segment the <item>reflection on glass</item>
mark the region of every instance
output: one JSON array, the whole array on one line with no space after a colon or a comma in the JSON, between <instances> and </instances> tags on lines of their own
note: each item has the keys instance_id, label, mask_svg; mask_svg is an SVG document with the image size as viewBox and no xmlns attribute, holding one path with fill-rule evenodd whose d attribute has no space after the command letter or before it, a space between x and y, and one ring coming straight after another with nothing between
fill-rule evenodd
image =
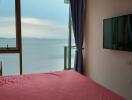
<instances>
[{"instance_id":1,"label":"reflection on glass","mask_svg":"<svg viewBox=\"0 0 132 100\"><path fill-rule=\"evenodd\" d=\"M130 14L128 15L120 16L108 19L105 19L104 22L104 48L114 49L119 50L128 51L132 51L132 15Z\"/></svg>"}]
</instances>

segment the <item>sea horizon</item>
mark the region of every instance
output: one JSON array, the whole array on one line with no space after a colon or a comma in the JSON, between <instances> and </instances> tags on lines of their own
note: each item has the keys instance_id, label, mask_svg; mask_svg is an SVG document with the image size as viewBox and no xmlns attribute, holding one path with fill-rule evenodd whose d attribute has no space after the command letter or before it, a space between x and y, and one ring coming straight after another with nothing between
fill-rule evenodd
<instances>
[{"instance_id":1,"label":"sea horizon","mask_svg":"<svg viewBox=\"0 0 132 100\"><path fill-rule=\"evenodd\" d=\"M22 38L22 42L23 64L23 73L25 74L36 73L49 72L56 71L60 71L64 70L64 46L67 46L68 44L68 40L66 39L61 39L53 38L55 39L49 38L51 39L45 38ZM19 74L19 58L18 54L3 54L1 55L0 56L0 61L4 62L3 63L3 71L4 75L14 75ZM10 45L14 45L15 43L14 38L3 38L7 41L3 41L2 40L1 45L5 43L10 43ZM74 52L72 52L72 66L74 63ZM1 41L1 37L0 39Z\"/></svg>"}]
</instances>

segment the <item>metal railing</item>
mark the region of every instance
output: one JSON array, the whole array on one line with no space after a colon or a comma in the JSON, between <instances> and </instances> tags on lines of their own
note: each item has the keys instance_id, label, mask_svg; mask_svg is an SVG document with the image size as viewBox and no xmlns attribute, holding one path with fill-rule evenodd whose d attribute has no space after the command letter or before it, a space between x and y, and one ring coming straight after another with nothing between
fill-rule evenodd
<instances>
[{"instance_id":1,"label":"metal railing","mask_svg":"<svg viewBox=\"0 0 132 100\"><path fill-rule=\"evenodd\" d=\"M64 70L68 70L72 69L71 64L71 49L76 49L76 46L71 46L71 48L67 46L64 46Z\"/></svg>"}]
</instances>

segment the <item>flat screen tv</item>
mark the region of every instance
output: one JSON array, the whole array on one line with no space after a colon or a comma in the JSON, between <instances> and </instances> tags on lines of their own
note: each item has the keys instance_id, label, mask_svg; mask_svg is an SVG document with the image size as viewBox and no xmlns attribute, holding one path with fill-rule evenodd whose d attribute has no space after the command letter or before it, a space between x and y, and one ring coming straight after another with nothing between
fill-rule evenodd
<instances>
[{"instance_id":1,"label":"flat screen tv","mask_svg":"<svg viewBox=\"0 0 132 100\"><path fill-rule=\"evenodd\" d=\"M105 19L103 21L103 48L110 49L118 50L127 51L132 51L132 14L128 14L130 15L119 16L111 18Z\"/></svg>"}]
</instances>

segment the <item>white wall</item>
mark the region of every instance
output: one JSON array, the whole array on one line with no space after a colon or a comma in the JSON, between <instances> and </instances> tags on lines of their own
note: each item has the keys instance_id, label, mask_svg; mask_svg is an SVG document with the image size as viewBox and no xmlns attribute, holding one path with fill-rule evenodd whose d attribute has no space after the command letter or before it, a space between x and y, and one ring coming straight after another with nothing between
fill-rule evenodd
<instances>
[{"instance_id":1,"label":"white wall","mask_svg":"<svg viewBox=\"0 0 132 100\"><path fill-rule=\"evenodd\" d=\"M85 50L84 54L85 62L85 72L87 76L91 78L97 82L110 89L118 94L127 98L127 100L132 100L132 84L130 84L130 80L132 80L132 65L128 65L129 61L132 62L132 52L118 51L113 50L103 49L103 19L105 18L109 18L115 16L123 15L131 13L132 15L132 0L87 0L87 15L86 19L85 36Z\"/></svg>"}]
</instances>

